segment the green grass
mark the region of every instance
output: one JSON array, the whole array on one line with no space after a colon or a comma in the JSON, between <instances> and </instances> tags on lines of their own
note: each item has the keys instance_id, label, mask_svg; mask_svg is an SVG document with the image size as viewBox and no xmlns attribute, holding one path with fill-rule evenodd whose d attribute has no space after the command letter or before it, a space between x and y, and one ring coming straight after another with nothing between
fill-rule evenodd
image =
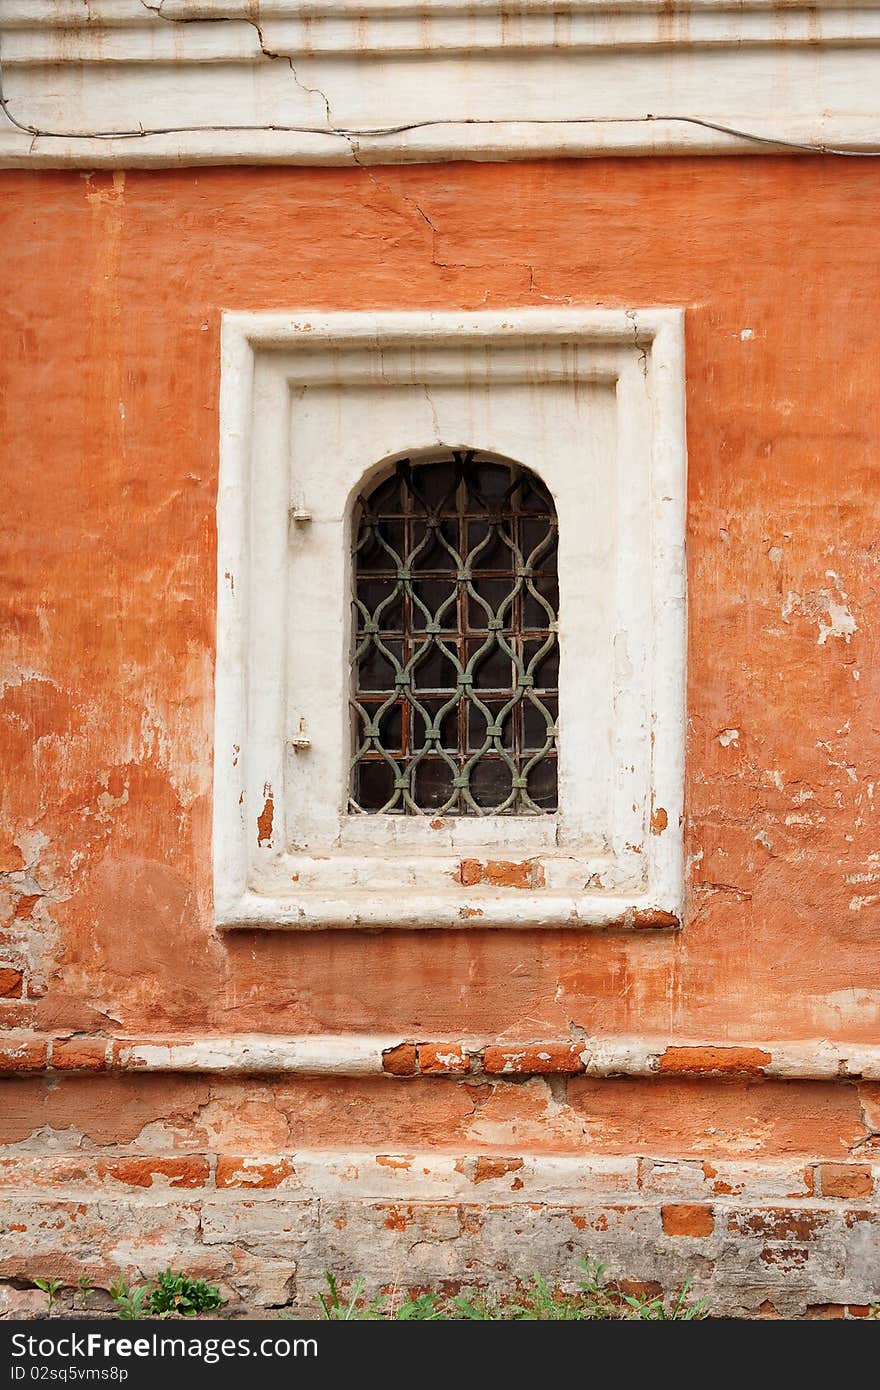
<instances>
[{"instance_id":1,"label":"green grass","mask_svg":"<svg viewBox=\"0 0 880 1390\"><path fill-rule=\"evenodd\" d=\"M364 1296L365 1280L358 1280L347 1294L333 1273L326 1273L326 1290L318 1296L318 1313L324 1320L335 1320L699 1320L710 1316L707 1300L693 1298L687 1282L676 1292L653 1296L632 1294L608 1278L608 1267L586 1257L580 1261L580 1276L575 1291L551 1284L536 1271L527 1282L503 1293L472 1289L455 1293L425 1292L412 1296L398 1289L370 1300ZM132 1287L122 1275L111 1284L109 1291L117 1318L125 1320L153 1317L193 1317L222 1310L226 1302L215 1285L168 1268L143 1285ZM45 1278L32 1281L47 1297L47 1313L51 1318L63 1281ZM81 1275L77 1287L81 1309L86 1310L95 1291L88 1276ZM880 1321L880 1305L870 1305L867 1318Z\"/></svg>"},{"instance_id":2,"label":"green grass","mask_svg":"<svg viewBox=\"0 0 880 1390\"><path fill-rule=\"evenodd\" d=\"M581 1276L576 1292L567 1292L557 1285L552 1286L536 1271L527 1284L508 1293L494 1294L468 1290L454 1295L430 1292L399 1299L393 1294L370 1300L363 1298L364 1280L358 1281L350 1295L344 1295L333 1273L326 1274L327 1290L319 1296L320 1314L326 1320L694 1320L709 1316L706 1300L693 1300L687 1283L675 1295L648 1297L624 1293L608 1280L606 1267L592 1260L581 1260Z\"/></svg>"}]
</instances>

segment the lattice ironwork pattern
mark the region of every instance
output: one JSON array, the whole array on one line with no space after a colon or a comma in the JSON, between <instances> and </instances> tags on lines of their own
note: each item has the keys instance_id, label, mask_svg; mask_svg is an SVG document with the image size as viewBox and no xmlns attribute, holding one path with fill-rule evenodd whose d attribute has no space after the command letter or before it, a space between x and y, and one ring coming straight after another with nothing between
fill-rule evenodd
<instances>
[{"instance_id":1,"label":"lattice ironwork pattern","mask_svg":"<svg viewBox=\"0 0 880 1390\"><path fill-rule=\"evenodd\" d=\"M360 498L353 545L354 645L351 698L354 742L350 794L351 812L415 815L543 814L557 810L558 635L557 516L550 493L529 469L457 449L427 462L398 461L394 475Z\"/></svg>"}]
</instances>

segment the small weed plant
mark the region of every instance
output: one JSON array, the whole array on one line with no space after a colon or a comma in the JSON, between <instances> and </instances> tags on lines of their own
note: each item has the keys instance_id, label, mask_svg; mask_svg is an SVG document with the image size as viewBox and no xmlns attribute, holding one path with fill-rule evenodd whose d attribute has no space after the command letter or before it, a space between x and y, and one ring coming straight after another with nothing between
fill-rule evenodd
<instances>
[{"instance_id":1,"label":"small weed plant","mask_svg":"<svg viewBox=\"0 0 880 1390\"><path fill-rule=\"evenodd\" d=\"M608 1279L607 1267L591 1260L582 1260L579 1288L573 1293L549 1284L537 1271L524 1287L508 1294L491 1294L473 1291L451 1295L429 1292L399 1301L392 1295L373 1300L363 1299L364 1281L360 1279L349 1296L343 1294L335 1275L327 1273L327 1291L319 1295L320 1313L327 1320L649 1320L697 1320L709 1316L706 1300L691 1298L688 1283L671 1297L637 1295L624 1292Z\"/></svg>"},{"instance_id":2,"label":"small weed plant","mask_svg":"<svg viewBox=\"0 0 880 1390\"><path fill-rule=\"evenodd\" d=\"M47 1298L47 1316L51 1317L54 1306L57 1300L57 1295L62 1286L62 1281L59 1279L38 1279L33 1280L34 1286L43 1292Z\"/></svg>"},{"instance_id":3,"label":"small weed plant","mask_svg":"<svg viewBox=\"0 0 880 1390\"><path fill-rule=\"evenodd\" d=\"M161 1273L148 1285L132 1288L121 1278L112 1284L109 1291L115 1305L117 1317L123 1320L134 1320L147 1317L193 1317L220 1310L225 1302L216 1286L208 1284L203 1278L195 1279L183 1273L167 1269Z\"/></svg>"}]
</instances>

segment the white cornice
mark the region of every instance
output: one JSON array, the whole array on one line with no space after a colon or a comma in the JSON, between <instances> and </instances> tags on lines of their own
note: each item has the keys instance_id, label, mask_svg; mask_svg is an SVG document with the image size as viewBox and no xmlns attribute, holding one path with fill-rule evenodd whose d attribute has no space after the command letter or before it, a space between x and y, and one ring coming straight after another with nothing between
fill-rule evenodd
<instances>
[{"instance_id":1,"label":"white cornice","mask_svg":"<svg viewBox=\"0 0 880 1390\"><path fill-rule=\"evenodd\" d=\"M187 163L340 163L658 153L740 153L773 148L764 141L880 151L880 3L696 0L671 5L652 0L521 0L510 6L495 0L265 0L154 0L5 0L0 13L0 46L7 117L0 117L0 165L159 165Z\"/></svg>"},{"instance_id":2,"label":"white cornice","mask_svg":"<svg viewBox=\"0 0 880 1390\"><path fill-rule=\"evenodd\" d=\"M880 10L874 5L763 3L759 0L739 4L707 0L670 5L647 0L573 0L560 4L526 0L511 7L496 0L445 0L422 4L399 0L366 0L359 4L280 0L259 6L227 0L193 4L178 0L148 5L142 0L101 0L86 7L83 0L62 0L53 5L41 0L7 0L2 28L7 35L5 62L21 64L235 62L269 53L287 56L322 54L374 55L491 52L495 53L715 46L871 45L880 38Z\"/></svg>"}]
</instances>

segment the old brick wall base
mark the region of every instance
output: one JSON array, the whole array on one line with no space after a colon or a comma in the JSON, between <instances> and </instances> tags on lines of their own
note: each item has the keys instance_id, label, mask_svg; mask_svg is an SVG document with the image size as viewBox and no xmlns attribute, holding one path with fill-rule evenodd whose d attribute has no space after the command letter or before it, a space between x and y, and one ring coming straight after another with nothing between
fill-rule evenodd
<instances>
[{"instance_id":1,"label":"old brick wall base","mask_svg":"<svg viewBox=\"0 0 880 1390\"><path fill-rule=\"evenodd\" d=\"M880 1294L880 1219L875 1084L773 1080L459 1074L357 1078L56 1074L7 1081L0 1150L3 1226L0 1238L0 1315L15 1316L42 1306L24 1286L35 1277L61 1278L69 1304L81 1274L103 1291L120 1271L138 1281L169 1264L220 1282L233 1313L312 1312L327 1269L349 1283L364 1277L367 1292L506 1286L536 1270L573 1287L582 1256L602 1260L614 1280L651 1291L676 1289L687 1279L718 1315L862 1317Z\"/></svg>"}]
</instances>

